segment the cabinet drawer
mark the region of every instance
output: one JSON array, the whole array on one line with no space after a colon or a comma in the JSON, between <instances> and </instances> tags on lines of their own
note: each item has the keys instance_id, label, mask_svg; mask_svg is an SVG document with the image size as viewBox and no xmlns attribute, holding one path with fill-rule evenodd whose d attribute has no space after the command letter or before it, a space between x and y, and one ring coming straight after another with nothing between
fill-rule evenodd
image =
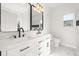
<instances>
[{"instance_id":1,"label":"cabinet drawer","mask_svg":"<svg viewBox=\"0 0 79 59\"><path fill-rule=\"evenodd\" d=\"M46 35L44 39L46 40L50 40L51 39L51 35L47 35L47 37Z\"/></svg>"},{"instance_id":2,"label":"cabinet drawer","mask_svg":"<svg viewBox=\"0 0 79 59\"><path fill-rule=\"evenodd\" d=\"M26 44L28 43L23 44L12 49L7 50L7 55L10 56L21 56L19 55L23 56L21 55L27 55L28 53L32 53L34 50L34 42L29 42L31 43Z\"/></svg>"},{"instance_id":3,"label":"cabinet drawer","mask_svg":"<svg viewBox=\"0 0 79 59\"><path fill-rule=\"evenodd\" d=\"M39 44L38 51L38 56L44 56L50 53L50 40L47 40L45 41L41 44Z\"/></svg>"},{"instance_id":4,"label":"cabinet drawer","mask_svg":"<svg viewBox=\"0 0 79 59\"><path fill-rule=\"evenodd\" d=\"M51 40L51 35L46 35L41 37L36 41L39 43L39 44L47 40Z\"/></svg>"},{"instance_id":5,"label":"cabinet drawer","mask_svg":"<svg viewBox=\"0 0 79 59\"><path fill-rule=\"evenodd\" d=\"M7 50L7 55L8 55L11 56L9 55L18 56L16 55L24 54L29 52L29 49L30 51L32 47L30 46L25 46L24 48L22 47L23 48L16 47L16 48L11 50Z\"/></svg>"},{"instance_id":6,"label":"cabinet drawer","mask_svg":"<svg viewBox=\"0 0 79 59\"><path fill-rule=\"evenodd\" d=\"M45 46L47 41L48 42L50 43L50 40L48 40L42 41L42 40L38 42L38 47ZM39 42L40 42L40 43L39 44ZM49 43L49 45L50 45L50 44Z\"/></svg>"}]
</instances>

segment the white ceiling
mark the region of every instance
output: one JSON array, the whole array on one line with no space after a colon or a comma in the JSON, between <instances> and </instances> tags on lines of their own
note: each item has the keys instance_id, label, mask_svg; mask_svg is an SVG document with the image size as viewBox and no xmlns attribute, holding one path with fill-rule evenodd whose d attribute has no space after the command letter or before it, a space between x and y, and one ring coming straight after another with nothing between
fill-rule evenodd
<instances>
[{"instance_id":1,"label":"white ceiling","mask_svg":"<svg viewBox=\"0 0 79 59\"><path fill-rule=\"evenodd\" d=\"M18 13L22 13L26 11L28 7L28 4L18 3L2 3L1 6L3 8L9 11L10 11Z\"/></svg>"},{"instance_id":2,"label":"white ceiling","mask_svg":"<svg viewBox=\"0 0 79 59\"><path fill-rule=\"evenodd\" d=\"M26 4L20 3L2 3L2 7L5 8L6 8L10 11L11 10L14 12L22 13L26 11L26 9L28 6L27 2ZM61 5L63 5L63 3L44 3L45 6L49 8L53 8L57 7Z\"/></svg>"},{"instance_id":3,"label":"white ceiling","mask_svg":"<svg viewBox=\"0 0 79 59\"><path fill-rule=\"evenodd\" d=\"M60 6L64 4L65 3L46 3L44 4L50 8L55 8Z\"/></svg>"}]
</instances>

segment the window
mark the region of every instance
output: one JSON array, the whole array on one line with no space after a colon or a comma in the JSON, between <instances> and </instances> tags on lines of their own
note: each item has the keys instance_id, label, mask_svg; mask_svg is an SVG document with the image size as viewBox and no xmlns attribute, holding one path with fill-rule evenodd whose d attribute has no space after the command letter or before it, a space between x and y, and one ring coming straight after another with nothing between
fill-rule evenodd
<instances>
[{"instance_id":1,"label":"window","mask_svg":"<svg viewBox=\"0 0 79 59\"><path fill-rule=\"evenodd\" d=\"M65 15L64 16L64 26L73 26L73 25L74 13L69 14Z\"/></svg>"}]
</instances>

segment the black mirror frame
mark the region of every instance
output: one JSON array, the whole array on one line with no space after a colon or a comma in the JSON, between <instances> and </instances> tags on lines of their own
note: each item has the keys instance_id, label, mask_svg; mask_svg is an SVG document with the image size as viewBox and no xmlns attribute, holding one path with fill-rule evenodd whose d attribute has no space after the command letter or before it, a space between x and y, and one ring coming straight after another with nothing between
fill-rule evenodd
<instances>
[{"instance_id":1,"label":"black mirror frame","mask_svg":"<svg viewBox=\"0 0 79 59\"><path fill-rule=\"evenodd\" d=\"M1 31L1 2L0 4L0 33Z\"/></svg>"},{"instance_id":2,"label":"black mirror frame","mask_svg":"<svg viewBox=\"0 0 79 59\"><path fill-rule=\"evenodd\" d=\"M32 26L33 27L37 27L40 25L35 25L33 26L32 23L32 9L33 5L29 3L28 3L30 6L30 30L32 30ZM42 12L42 29L41 30L45 29L44 28L43 24L44 26L44 19L43 21L44 15L43 16L44 12Z\"/></svg>"}]
</instances>

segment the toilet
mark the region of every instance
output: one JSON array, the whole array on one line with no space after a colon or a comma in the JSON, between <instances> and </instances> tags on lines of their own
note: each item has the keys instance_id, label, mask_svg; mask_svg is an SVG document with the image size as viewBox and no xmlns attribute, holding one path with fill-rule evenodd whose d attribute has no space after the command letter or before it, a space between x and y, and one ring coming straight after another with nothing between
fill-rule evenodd
<instances>
[{"instance_id":1,"label":"toilet","mask_svg":"<svg viewBox=\"0 0 79 59\"><path fill-rule=\"evenodd\" d=\"M53 48L57 48L62 44L62 40L59 38L53 37L50 42L51 42L52 49Z\"/></svg>"},{"instance_id":2,"label":"toilet","mask_svg":"<svg viewBox=\"0 0 79 59\"><path fill-rule=\"evenodd\" d=\"M56 50L54 49L60 47L61 43L62 45L62 40L58 38L53 37L50 42L51 50L53 52Z\"/></svg>"},{"instance_id":3,"label":"toilet","mask_svg":"<svg viewBox=\"0 0 79 59\"><path fill-rule=\"evenodd\" d=\"M53 38L54 42L55 47L54 45L54 47L58 48L61 44L62 40L61 42L61 39L57 38Z\"/></svg>"}]
</instances>

